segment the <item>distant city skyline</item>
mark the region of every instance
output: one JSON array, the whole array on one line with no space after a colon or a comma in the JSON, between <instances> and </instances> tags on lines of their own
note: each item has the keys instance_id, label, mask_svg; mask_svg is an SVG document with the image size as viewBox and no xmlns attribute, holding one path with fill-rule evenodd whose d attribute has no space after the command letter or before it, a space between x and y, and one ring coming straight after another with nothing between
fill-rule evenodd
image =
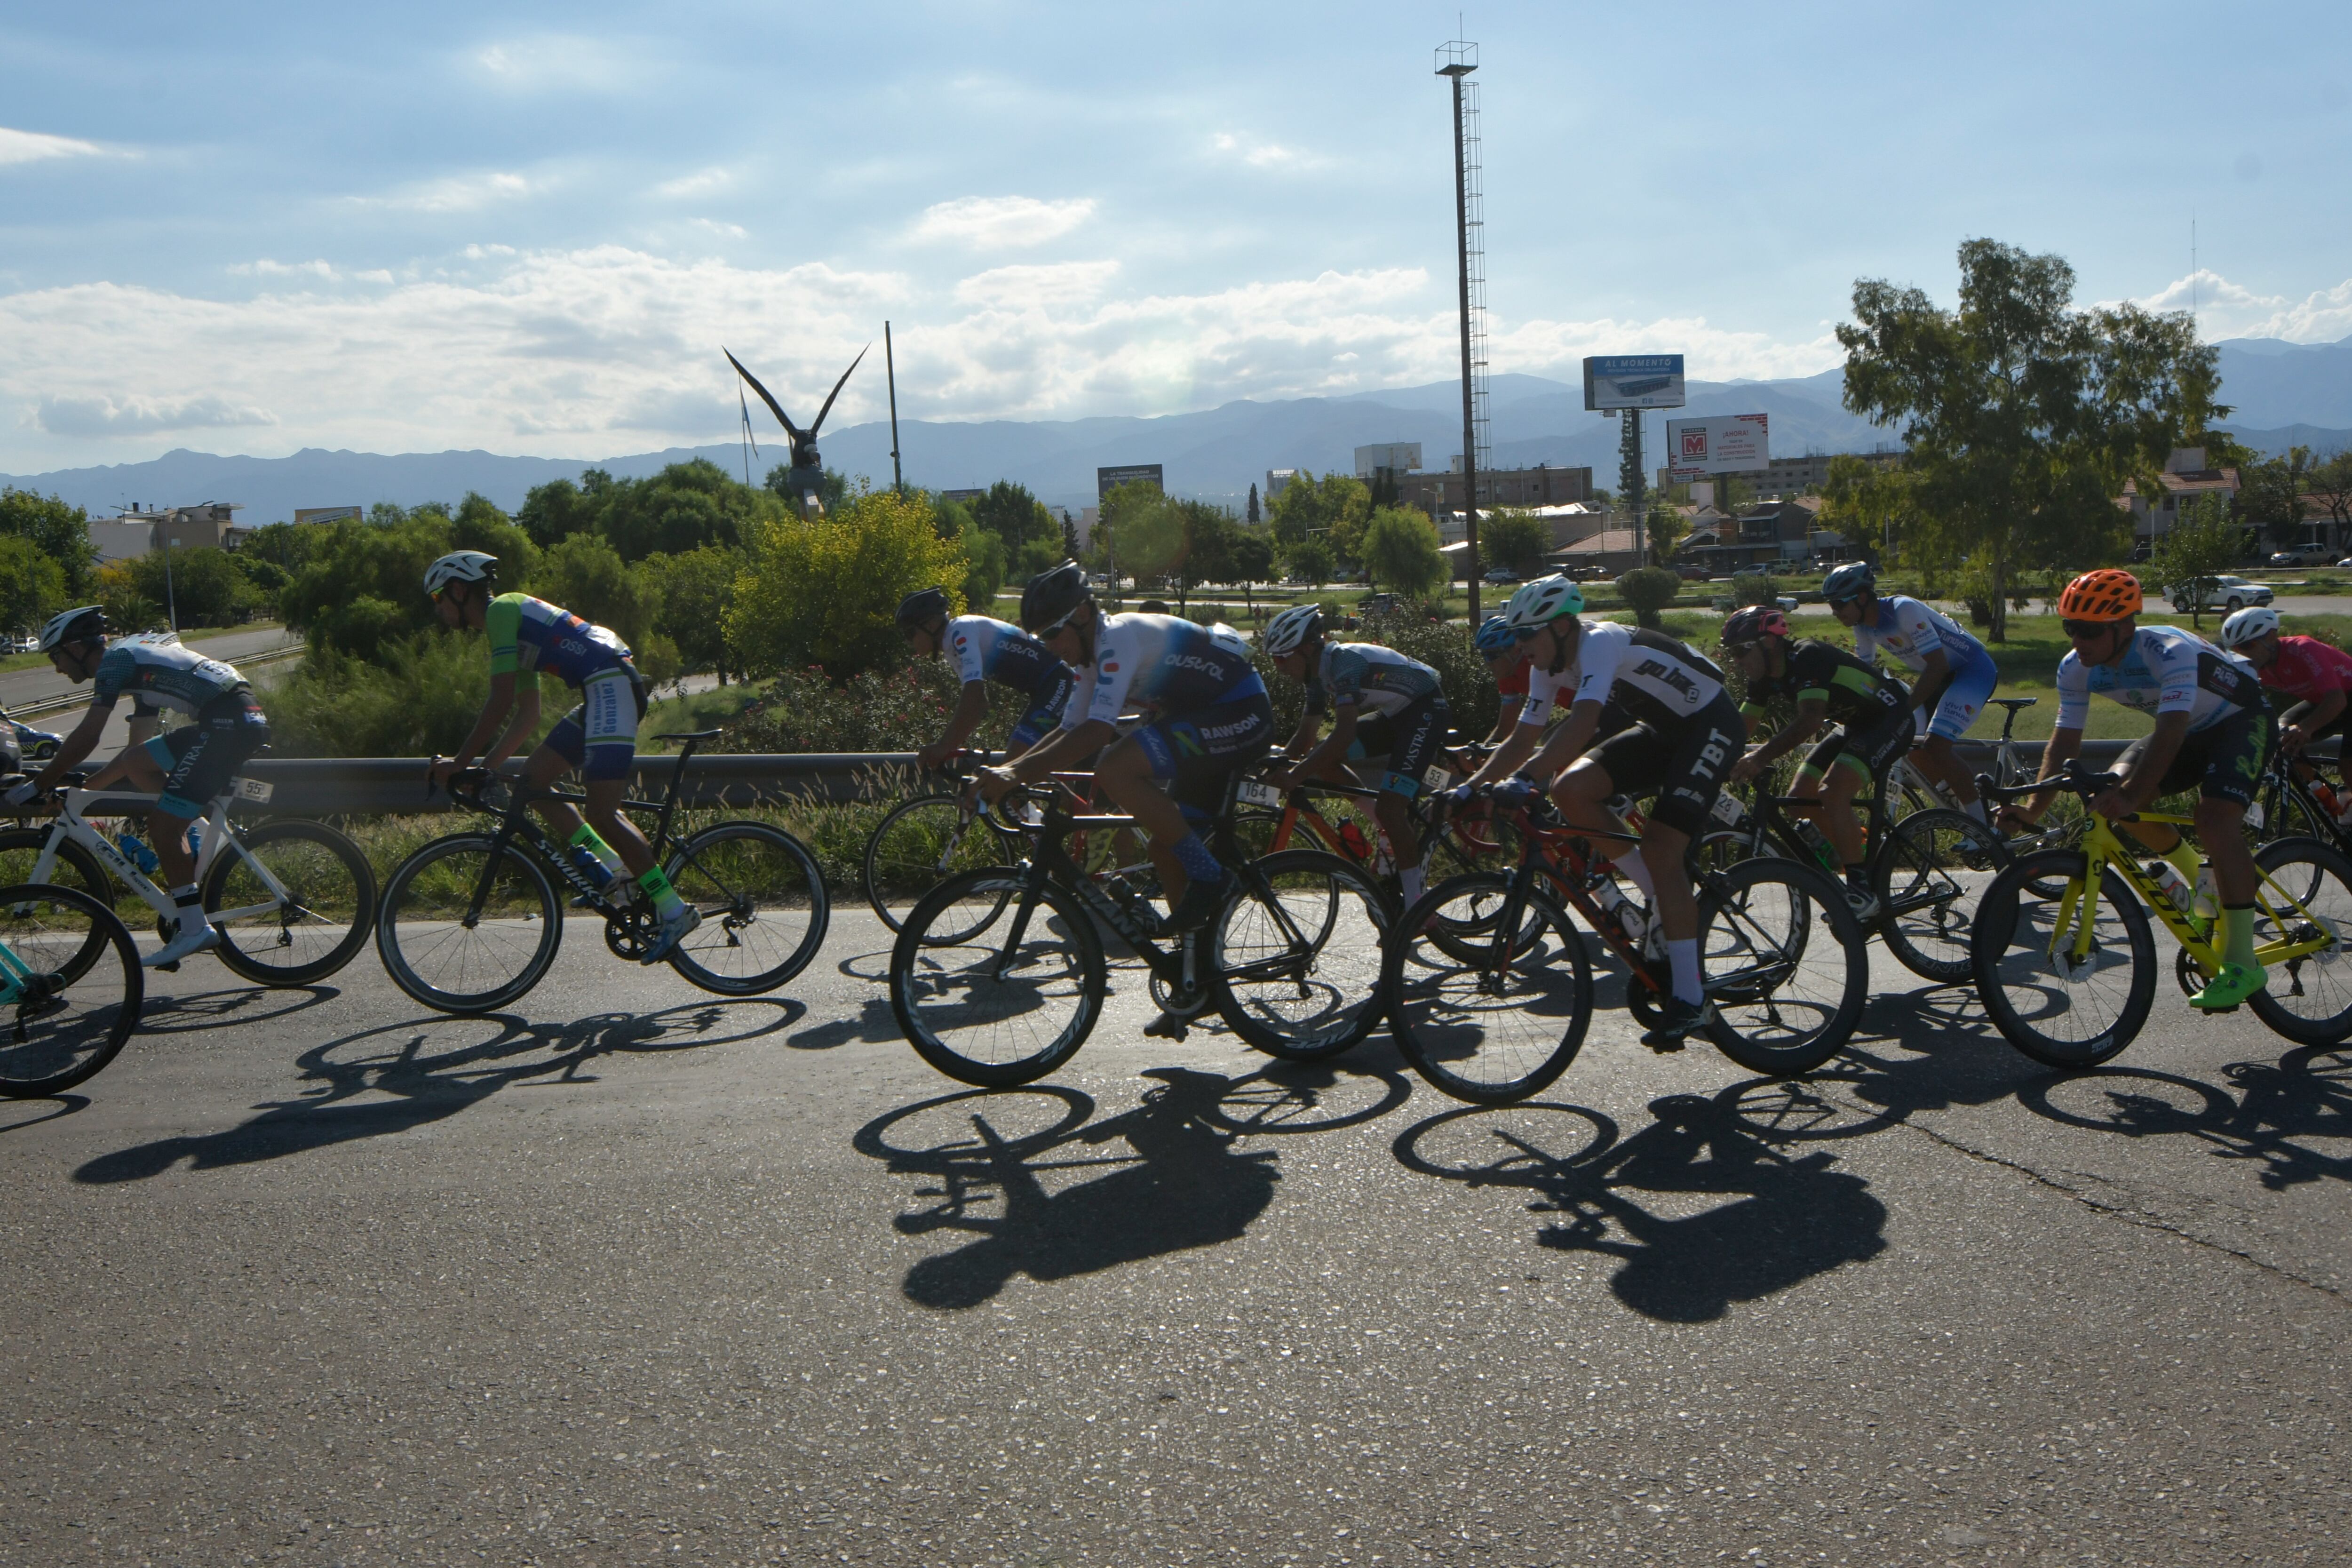
<instances>
[{"instance_id":1,"label":"distant city skyline","mask_svg":"<svg viewBox=\"0 0 2352 1568\"><path fill-rule=\"evenodd\" d=\"M1143 9L940 3L890 10L413 5L393 12L144 4L0 17L0 472L142 460L176 447L274 457L306 447L563 455L724 441L737 419L724 342L793 407L893 321L902 416L957 420L1157 414L1435 381L1453 369L1451 176L1444 92L1430 64L1456 12L1412 5ZM1466 18L1481 48L1494 368L1570 379L1585 353L1681 351L1695 379L1771 379L1828 369L1853 279L1883 275L1950 299L1958 241L1979 234L2066 256L2080 272L2079 300L2199 309L2208 336L2331 341L2352 334L2352 217L2333 199L2352 134L2352 99L2327 73L2352 37L2344 8L2295 3L2213 23L2188 6L1979 7L1961 17L1819 5L1752 14L1703 5L1623 15L1515 4ZM843 393L839 426L882 416L878 353Z\"/></svg>"}]
</instances>

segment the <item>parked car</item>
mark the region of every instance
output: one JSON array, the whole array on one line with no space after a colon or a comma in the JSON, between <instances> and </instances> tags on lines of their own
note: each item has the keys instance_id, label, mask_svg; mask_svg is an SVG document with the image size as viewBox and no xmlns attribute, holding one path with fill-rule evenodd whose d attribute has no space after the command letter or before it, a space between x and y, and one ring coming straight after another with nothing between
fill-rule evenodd
<instances>
[{"instance_id":1,"label":"parked car","mask_svg":"<svg viewBox=\"0 0 2352 1568\"><path fill-rule=\"evenodd\" d=\"M2166 595L2179 613L2189 613L2193 610L2234 612L2249 605L2266 605L2272 604L2274 596L2273 587L2233 575L2223 575L2210 581L2201 604L2193 605L2189 584L2179 584L2167 591Z\"/></svg>"},{"instance_id":2,"label":"parked car","mask_svg":"<svg viewBox=\"0 0 2352 1568\"><path fill-rule=\"evenodd\" d=\"M2330 564L2334 552L2326 545L2314 543L2300 545L2272 553L2267 563L2273 568L2305 567Z\"/></svg>"},{"instance_id":3,"label":"parked car","mask_svg":"<svg viewBox=\"0 0 2352 1568\"><path fill-rule=\"evenodd\" d=\"M1515 584L1520 582L1520 576L1508 567L1497 567L1485 573L1483 580L1486 584L1498 586Z\"/></svg>"},{"instance_id":4,"label":"parked car","mask_svg":"<svg viewBox=\"0 0 2352 1568\"><path fill-rule=\"evenodd\" d=\"M1709 580L1710 574L1706 566L1695 564L1679 564L1675 568L1685 582L1702 582Z\"/></svg>"},{"instance_id":5,"label":"parked car","mask_svg":"<svg viewBox=\"0 0 2352 1568\"><path fill-rule=\"evenodd\" d=\"M1359 614L1368 616L1392 613L1401 607L1401 603L1396 595L1383 592L1369 594L1359 604Z\"/></svg>"},{"instance_id":6,"label":"parked car","mask_svg":"<svg viewBox=\"0 0 2352 1568\"><path fill-rule=\"evenodd\" d=\"M61 743L61 737L55 733L35 730L12 719L5 721L13 733L18 750L24 761L46 763L56 755Z\"/></svg>"}]
</instances>

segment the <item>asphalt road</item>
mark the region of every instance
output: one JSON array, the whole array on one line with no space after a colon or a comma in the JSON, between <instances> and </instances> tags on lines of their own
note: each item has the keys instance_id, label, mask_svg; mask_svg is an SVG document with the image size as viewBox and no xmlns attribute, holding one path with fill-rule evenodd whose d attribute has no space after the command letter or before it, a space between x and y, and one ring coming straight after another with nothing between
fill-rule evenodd
<instances>
[{"instance_id":1,"label":"asphalt road","mask_svg":"<svg viewBox=\"0 0 2352 1568\"><path fill-rule=\"evenodd\" d=\"M364 954L332 987L259 994L203 960L158 983L148 1033L70 1100L2 1106L0 1563L2341 1563L2352 1512L2345 1290L2352 1287L2352 1056L2287 1050L2248 1016L2194 1020L2175 995L2111 1071L2053 1080L1992 1037L1969 996L1887 976L1851 1058L1808 1087L1752 1080L1706 1048L1655 1058L1611 1014L1544 1105L1471 1113L1412 1082L1380 1037L1332 1069L1273 1068L1218 1029L1150 1040L1135 971L1072 1068L1031 1091L964 1096L898 1041L882 994L879 926L843 910L820 961L781 996L730 1002L609 961L581 926L526 1016L460 1021L419 1014Z\"/></svg>"}]
</instances>

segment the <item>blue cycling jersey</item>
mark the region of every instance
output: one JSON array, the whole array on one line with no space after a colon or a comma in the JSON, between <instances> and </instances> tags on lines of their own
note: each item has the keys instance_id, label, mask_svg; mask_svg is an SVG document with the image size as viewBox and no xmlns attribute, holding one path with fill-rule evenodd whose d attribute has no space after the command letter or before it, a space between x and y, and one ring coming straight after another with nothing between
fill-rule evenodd
<instances>
[{"instance_id":1,"label":"blue cycling jersey","mask_svg":"<svg viewBox=\"0 0 2352 1568\"><path fill-rule=\"evenodd\" d=\"M1077 689L1062 717L1060 729L1070 730L1089 720L1114 724L1129 703L1162 720L1265 691L1251 661L1249 646L1234 629L1223 624L1208 626L1171 616L1129 614L1105 616L1098 626L1095 662L1080 674Z\"/></svg>"},{"instance_id":2,"label":"blue cycling jersey","mask_svg":"<svg viewBox=\"0 0 2352 1568\"><path fill-rule=\"evenodd\" d=\"M1315 670L1310 673L1305 687L1304 711L1310 716L1320 715L1328 706L1358 706L1363 712L1394 715L1414 703L1442 693L1442 682L1437 671L1382 645L1326 642Z\"/></svg>"},{"instance_id":3,"label":"blue cycling jersey","mask_svg":"<svg viewBox=\"0 0 2352 1568\"><path fill-rule=\"evenodd\" d=\"M2081 731L2087 714L2089 695L2095 692L2147 715L2189 712L2190 732L2197 732L2265 704L2258 676L2249 661L2218 648L2177 626L2138 626L2127 652L2118 663L2087 667L2072 650L2060 661L2055 679L2059 701L2055 727Z\"/></svg>"},{"instance_id":4,"label":"blue cycling jersey","mask_svg":"<svg viewBox=\"0 0 2352 1568\"><path fill-rule=\"evenodd\" d=\"M1874 617L1855 627L1856 656L1866 664L1882 649L1913 672L1924 670L1927 656L1939 651L1945 653L1949 669L1956 671L1979 661L1990 662L1990 656L1981 644L1946 616L1919 600L1907 595L1895 595L1876 598Z\"/></svg>"},{"instance_id":5,"label":"blue cycling jersey","mask_svg":"<svg viewBox=\"0 0 2352 1568\"><path fill-rule=\"evenodd\" d=\"M961 682L989 680L1031 695L1050 679L1058 679L1066 668L1038 639L1004 622L982 616L964 616L950 620L943 637L955 659Z\"/></svg>"}]
</instances>

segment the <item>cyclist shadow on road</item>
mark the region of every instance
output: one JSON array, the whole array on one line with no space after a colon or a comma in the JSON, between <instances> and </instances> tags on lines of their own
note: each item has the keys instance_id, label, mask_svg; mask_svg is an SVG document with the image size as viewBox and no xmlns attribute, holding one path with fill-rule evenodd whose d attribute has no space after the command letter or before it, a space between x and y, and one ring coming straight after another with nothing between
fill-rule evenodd
<instances>
[{"instance_id":1,"label":"cyclist shadow on road","mask_svg":"<svg viewBox=\"0 0 2352 1568\"><path fill-rule=\"evenodd\" d=\"M151 1178L185 1160L197 1171L251 1163L357 1140L408 1131L459 1113L507 1088L523 1083L581 1084L597 1080L589 1065L601 1054L698 1048L754 1038L788 1027L804 1010L797 1001L759 998L698 1001L648 1015L595 1014L562 1024L534 1024L511 1015L408 1020L328 1041L299 1058L308 1089L298 1099L262 1105L257 1116L222 1131L161 1139L94 1157L74 1172L79 1183L105 1184Z\"/></svg>"},{"instance_id":2,"label":"cyclist shadow on road","mask_svg":"<svg viewBox=\"0 0 2352 1568\"><path fill-rule=\"evenodd\" d=\"M2326 1180L2352 1182L2352 1157L2329 1152L2325 1145L2343 1146L2352 1136L2352 1047L2299 1047L2274 1061L2237 1062L2221 1068L2222 1086L2176 1073L2112 1066L2066 1077L2048 1076L2020 1097L2029 1110L2059 1123L2136 1138L2179 1138L2203 1144L2215 1158L2249 1163L2262 1186L2273 1192Z\"/></svg>"},{"instance_id":3,"label":"cyclist shadow on road","mask_svg":"<svg viewBox=\"0 0 2352 1568\"><path fill-rule=\"evenodd\" d=\"M931 1176L939 1184L917 1189L930 1205L896 1216L895 1227L909 1237L960 1230L976 1237L964 1246L923 1258L908 1269L903 1293L918 1305L953 1311L992 1300L1016 1274L1046 1283L1238 1238L1271 1203L1279 1174L1276 1152L1243 1148L1243 1141L1255 1135L1333 1130L1385 1116L1411 1093L1402 1074L1286 1065L1236 1078L1185 1068L1153 1068L1143 1075L1157 1081L1135 1109L1096 1122L1091 1098L1060 1085L952 1094L891 1111L858 1131L854 1146L898 1172Z\"/></svg>"},{"instance_id":4,"label":"cyclist shadow on road","mask_svg":"<svg viewBox=\"0 0 2352 1568\"><path fill-rule=\"evenodd\" d=\"M304 986L264 988L245 984L208 991L148 995L141 1014L138 1031L142 1035L197 1033L238 1025L274 1023L342 995L341 989L329 984Z\"/></svg>"},{"instance_id":5,"label":"cyclist shadow on road","mask_svg":"<svg viewBox=\"0 0 2352 1568\"><path fill-rule=\"evenodd\" d=\"M1535 1194L1530 1211L1564 1216L1537 1231L1537 1245L1562 1251L1593 1253L1622 1260L1611 1280L1612 1292L1631 1310L1661 1321L1702 1323L1721 1319L1733 1303L1759 1300L1884 1250L1886 1211L1863 1177L1833 1169L1835 1157L1824 1150L1788 1156L1742 1119L1739 1083L1711 1098L1680 1093L1651 1101L1652 1123L1622 1140L1612 1119L1582 1107L1542 1101L1496 1109L1467 1107L1424 1120L1398 1137L1395 1154L1408 1168L1478 1186L1520 1186Z\"/></svg>"}]
</instances>

